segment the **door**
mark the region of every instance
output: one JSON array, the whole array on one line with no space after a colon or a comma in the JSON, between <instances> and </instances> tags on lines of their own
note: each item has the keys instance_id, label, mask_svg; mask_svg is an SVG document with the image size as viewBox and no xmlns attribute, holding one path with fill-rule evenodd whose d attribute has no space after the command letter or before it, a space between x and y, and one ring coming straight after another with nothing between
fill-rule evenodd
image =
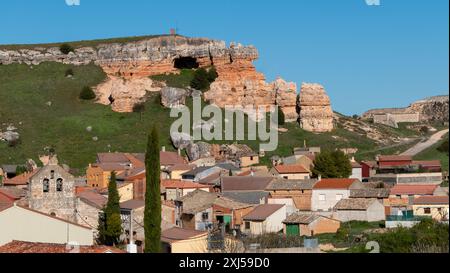
<instances>
[{"instance_id":1,"label":"door","mask_svg":"<svg viewBox=\"0 0 450 273\"><path fill-rule=\"evenodd\" d=\"M300 234L299 231L299 225L297 224L290 224L286 225L286 235L298 236Z\"/></svg>"}]
</instances>

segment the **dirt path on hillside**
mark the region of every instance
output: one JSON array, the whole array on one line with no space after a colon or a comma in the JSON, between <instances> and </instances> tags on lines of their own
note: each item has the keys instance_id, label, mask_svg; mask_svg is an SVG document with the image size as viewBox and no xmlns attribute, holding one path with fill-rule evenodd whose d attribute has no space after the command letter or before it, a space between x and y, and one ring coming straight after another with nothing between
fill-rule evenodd
<instances>
[{"instance_id":1,"label":"dirt path on hillside","mask_svg":"<svg viewBox=\"0 0 450 273\"><path fill-rule=\"evenodd\" d=\"M441 140L443 136L449 132L449 128L438 132L432 135L428 140L421 142L420 142L403 153L400 155L414 156L418 154L428 148L432 146Z\"/></svg>"}]
</instances>

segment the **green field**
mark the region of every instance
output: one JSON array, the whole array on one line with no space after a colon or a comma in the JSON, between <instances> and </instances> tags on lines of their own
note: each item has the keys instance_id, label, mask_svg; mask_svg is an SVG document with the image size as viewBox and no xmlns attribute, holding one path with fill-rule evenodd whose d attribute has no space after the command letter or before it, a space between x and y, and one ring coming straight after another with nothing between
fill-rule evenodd
<instances>
[{"instance_id":1,"label":"green field","mask_svg":"<svg viewBox=\"0 0 450 273\"><path fill-rule=\"evenodd\" d=\"M0 66L0 130L4 131L9 124L16 126L21 136L21 143L14 147L10 147L4 142L0 142L0 164L23 164L27 158L31 158L38 162L38 156L44 154L46 147L54 147L61 161L82 173L88 164L95 160L96 153L109 151L144 152L147 132L153 124L159 124L161 132L161 145L165 145L169 150L173 149L169 137L169 126L174 120L169 117L170 110L164 108L160 105L157 94L147 100L142 118L139 113L114 113L109 106L79 100L78 96L83 86L94 86L102 82L105 78L103 71L95 65L75 66L53 63L44 63L33 67L17 64ZM339 127L330 133L318 134L307 132L299 128L294 122L285 126L289 131L285 133L280 133L278 150L267 154L262 160L262 164L269 164L269 158L273 153L283 156L292 155L292 148L303 146L305 139L308 146L320 146L326 149L357 147L361 153L368 151L376 151L378 148L375 142L355 132L351 132ZM174 86L187 86L192 76L192 71L182 71L180 76L170 75L152 77ZM242 141L257 151L259 146L259 141ZM65 78L65 71L70 68L74 70L74 78ZM91 125L93 129L90 133L85 129ZM225 143L223 140L214 143ZM51 102L51 107L46 103ZM94 141L95 136L98 140Z\"/></svg>"}]
</instances>

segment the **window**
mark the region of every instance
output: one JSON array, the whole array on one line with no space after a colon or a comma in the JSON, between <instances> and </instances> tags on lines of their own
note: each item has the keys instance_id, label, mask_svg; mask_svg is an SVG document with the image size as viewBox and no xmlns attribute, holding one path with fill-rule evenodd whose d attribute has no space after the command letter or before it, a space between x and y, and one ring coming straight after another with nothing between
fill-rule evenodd
<instances>
[{"instance_id":1,"label":"window","mask_svg":"<svg viewBox=\"0 0 450 273\"><path fill-rule=\"evenodd\" d=\"M208 212L204 212L203 214L202 212L202 219L203 221L207 221L209 218L209 213Z\"/></svg>"},{"instance_id":2,"label":"window","mask_svg":"<svg viewBox=\"0 0 450 273\"><path fill-rule=\"evenodd\" d=\"M56 191L58 192L62 192L63 190L63 179L59 178L58 180L57 178L56 187Z\"/></svg>"},{"instance_id":3,"label":"window","mask_svg":"<svg viewBox=\"0 0 450 273\"><path fill-rule=\"evenodd\" d=\"M342 199L343 199L343 195L341 194L336 194L336 200L339 201Z\"/></svg>"},{"instance_id":4,"label":"window","mask_svg":"<svg viewBox=\"0 0 450 273\"><path fill-rule=\"evenodd\" d=\"M250 222L246 221L245 224L245 229L248 230L250 229Z\"/></svg>"},{"instance_id":5,"label":"window","mask_svg":"<svg viewBox=\"0 0 450 273\"><path fill-rule=\"evenodd\" d=\"M431 208L424 208L424 214L431 214Z\"/></svg>"},{"instance_id":6,"label":"window","mask_svg":"<svg viewBox=\"0 0 450 273\"><path fill-rule=\"evenodd\" d=\"M253 155L252 157L251 155L250 160L253 161L254 159Z\"/></svg>"},{"instance_id":7,"label":"window","mask_svg":"<svg viewBox=\"0 0 450 273\"><path fill-rule=\"evenodd\" d=\"M283 176L284 179L289 179L289 177L287 176Z\"/></svg>"},{"instance_id":8,"label":"window","mask_svg":"<svg viewBox=\"0 0 450 273\"><path fill-rule=\"evenodd\" d=\"M49 191L49 181L48 179L44 179L43 184L43 191L44 193L48 193Z\"/></svg>"},{"instance_id":9,"label":"window","mask_svg":"<svg viewBox=\"0 0 450 273\"><path fill-rule=\"evenodd\" d=\"M50 179L54 179L54 177L55 171L53 170L51 170L50 174L51 172L50 177Z\"/></svg>"},{"instance_id":10,"label":"window","mask_svg":"<svg viewBox=\"0 0 450 273\"><path fill-rule=\"evenodd\" d=\"M325 194L320 194L319 197L319 201L325 201L326 199L326 198Z\"/></svg>"}]
</instances>

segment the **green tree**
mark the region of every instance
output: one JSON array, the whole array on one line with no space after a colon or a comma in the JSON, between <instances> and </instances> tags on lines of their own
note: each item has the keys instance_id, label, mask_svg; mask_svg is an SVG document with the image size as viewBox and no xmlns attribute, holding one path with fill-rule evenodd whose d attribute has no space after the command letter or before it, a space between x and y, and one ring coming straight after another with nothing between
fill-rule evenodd
<instances>
[{"instance_id":1,"label":"green tree","mask_svg":"<svg viewBox=\"0 0 450 273\"><path fill-rule=\"evenodd\" d=\"M140 121L142 121L142 117L144 112L145 112L145 103L141 102L142 103L138 103L133 106L133 112L135 113L139 113L140 115Z\"/></svg>"},{"instance_id":2,"label":"green tree","mask_svg":"<svg viewBox=\"0 0 450 273\"><path fill-rule=\"evenodd\" d=\"M70 45L66 43L64 45L63 43L60 47L60 51L64 54L66 55L70 53L70 52L74 52L74 48Z\"/></svg>"},{"instance_id":3,"label":"green tree","mask_svg":"<svg viewBox=\"0 0 450 273\"><path fill-rule=\"evenodd\" d=\"M146 172L146 183L145 202L144 219L145 245L144 252L149 253L160 253L161 221L160 177L160 160L159 133L155 125L148 136L147 148L145 158Z\"/></svg>"},{"instance_id":4,"label":"green tree","mask_svg":"<svg viewBox=\"0 0 450 273\"><path fill-rule=\"evenodd\" d=\"M117 245L120 241L120 236L122 233L122 228L120 214L120 198L117 187L116 177L116 173L112 171L110 181L108 187L108 200L104 212L105 218L104 220L105 226L104 230L105 242L108 245Z\"/></svg>"},{"instance_id":5,"label":"green tree","mask_svg":"<svg viewBox=\"0 0 450 273\"><path fill-rule=\"evenodd\" d=\"M190 84L192 88L199 90L204 91L208 90L210 85L210 81L208 80L209 76L207 71L203 68L202 68L195 70L194 76Z\"/></svg>"},{"instance_id":6,"label":"green tree","mask_svg":"<svg viewBox=\"0 0 450 273\"><path fill-rule=\"evenodd\" d=\"M281 107L278 106L277 109L278 107L278 125L281 126L285 125L285 117L284 113L281 108Z\"/></svg>"},{"instance_id":7,"label":"green tree","mask_svg":"<svg viewBox=\"0 0 450 273\"><path fill-rule=\"evenodd\" d=\"M449 154L449 140L447 139L443 142L442 142L437 149L439 151L443 153Z\"/></svg>"},{"instance_id":8,"label":"green tree","mask_svg":"<svg viewBox=\"0 0 450 273\"><path fill-rule=\"evenodd\" d=\"M25 173L28 171L26 167L21 165L18 165L16 168L16 174L17 176Z\"/></svg>"},{"instance_id":9,"label":"green tree","mask_svg":"<svg viewBox=\"0 0 450 273\"><path fill-rule=\"evenodd\" d=\"M209 83L211 83L215 81L217 79L218 75L216 68L214 66L212 67L208 70L208 75L207 80L208 78Z\"/></svg>"},{"instance_id":10,"label":"green tree","mask_svg":"<svg viewBox=\"0 0 450 273\"><path fill-rule=\"evenodd\" d=\"M320 176L323 178L347 178L351 175L352 171L352 167L350 161L346 155L341 151L336 151L332 152L328 151L324 151L315 157L314 163L313 174L316 176Z\"/></svg>"},{"instance_id":11,"label":"green tree","mask_svg":"<svg viewBox=\"0 0 450 273\"><path fill-rule=\"evenodd\" d=\"M83 100L92 100L96 98L96 95L94 91L90 87L86 86L87 87L84 87L80 93L79 98Z\"/></svg>"}]
</instances>

